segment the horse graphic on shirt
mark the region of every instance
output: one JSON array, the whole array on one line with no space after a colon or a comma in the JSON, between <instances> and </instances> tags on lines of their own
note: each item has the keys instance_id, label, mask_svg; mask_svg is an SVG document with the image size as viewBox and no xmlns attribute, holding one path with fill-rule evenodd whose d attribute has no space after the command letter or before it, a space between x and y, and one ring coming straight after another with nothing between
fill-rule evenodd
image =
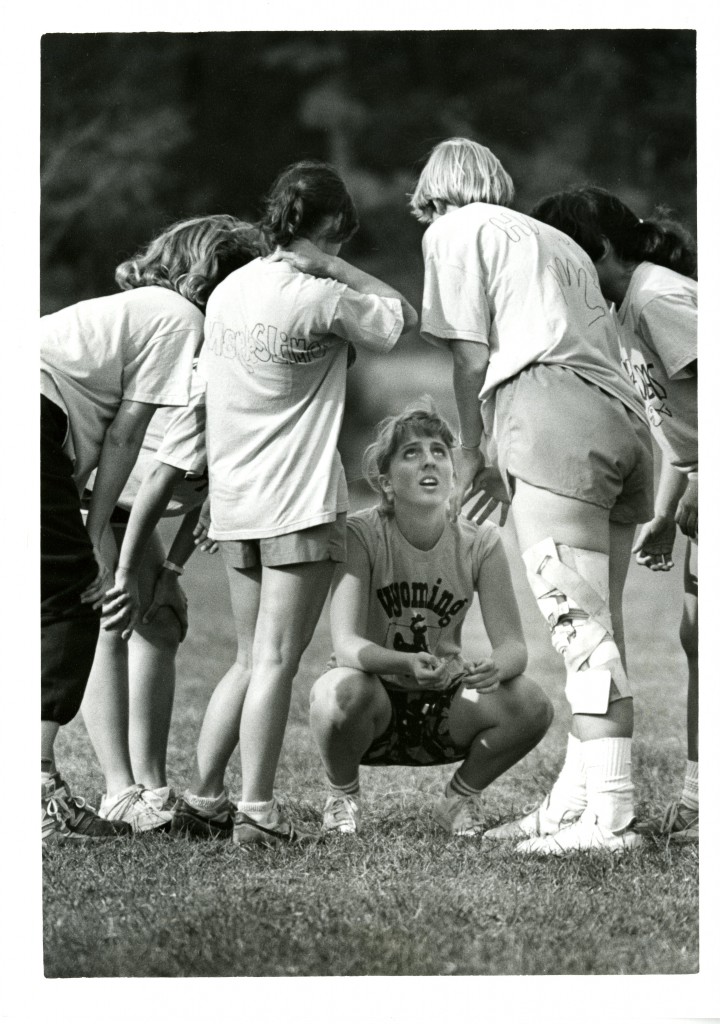
<instances>
[{"instance_id":1,"label":"horse graphic on shirt","mask_svg":"<svg viewBox=\"0 0 720 1024\"><path fill-rule=\"evenodd\" d=\"M396 632L393 641L393 650L409 653L417 653L422 652L429 653L429 649L427 643L427 624L424 616L417 613L412 616L410 624L410 628L412 635L412 641L409 643L405 640L400 632Z\"/></svg>"}]
</instances>

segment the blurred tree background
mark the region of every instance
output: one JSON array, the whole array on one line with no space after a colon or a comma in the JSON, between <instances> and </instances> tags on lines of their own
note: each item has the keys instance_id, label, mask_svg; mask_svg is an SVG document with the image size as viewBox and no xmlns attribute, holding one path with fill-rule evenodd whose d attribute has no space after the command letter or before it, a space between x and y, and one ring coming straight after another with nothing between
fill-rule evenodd
<instances>
[{"instance_id":1,"label":"blurred tree background","mask_svg":"<svg viewBox=\"0 0 720 1024\"><path fill-rule=\"evenodd\" d=\"M263 195L280 169L298 159L312 157L333 161L346 180L361 214L361 230L345 251L348 258L400 288L417 307L422 294L421 226L409 216L406 200L425 157L436 142L451 135L468 135L491 147L516 181L517 208L527 211L540 196L570 183L593 182L617 192L643 217L661 202L696 232L695 32L679 30L505 30L496 31L48 34L42 39L42 203L41 208L42 312L114 290L114 267L166 225L181 217L222 211L255 220ZM362 357L351 376L347 417L358 427L400 407L419 389L436 393L444 406L449 378L431 368L443 355L429 353L415 335L401 340L396 355L398 374Z\"/></svg>"}]
</instances>

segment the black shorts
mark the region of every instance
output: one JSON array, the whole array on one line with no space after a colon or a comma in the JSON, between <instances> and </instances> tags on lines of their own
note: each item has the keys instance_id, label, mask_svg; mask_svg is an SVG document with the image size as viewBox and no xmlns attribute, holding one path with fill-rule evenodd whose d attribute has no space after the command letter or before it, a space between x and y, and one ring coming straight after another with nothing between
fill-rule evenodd
<instances>
[{"instance_id":1,"label":"black shorts","mask_svg":"<svg viewBox=\"0 0 720 1024\"><path fill-rule=\"evenodd\" d=\"M446 764L464 760L468 753L469 746L456 746L450 738L448 727L448 716L451 704L462 683L444 691L428 691L414 692L391 689L383 678L379 677L388 695L391 705L391 718L387 728L380 737L376 738L360 760L363 765L391 765L426 766Z\"/></svg>"}]
</instances>

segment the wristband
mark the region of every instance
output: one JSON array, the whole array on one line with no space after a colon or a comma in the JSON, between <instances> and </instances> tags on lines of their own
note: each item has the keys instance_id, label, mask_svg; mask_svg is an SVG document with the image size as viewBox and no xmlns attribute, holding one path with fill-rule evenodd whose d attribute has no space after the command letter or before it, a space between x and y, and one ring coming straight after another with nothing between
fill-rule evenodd
<instances>
[{"instance_id":1,"label":"wristband","mask_svg":"<svg viewBox=\"0 0 720 1024\"><path fill-rule=\"evenodd\" d=\"M184 567L176 564L166 559L163 563L163 568L168 570L174 573L178 576L183 575L184 571Z\"/></svg>"}]
</instances>

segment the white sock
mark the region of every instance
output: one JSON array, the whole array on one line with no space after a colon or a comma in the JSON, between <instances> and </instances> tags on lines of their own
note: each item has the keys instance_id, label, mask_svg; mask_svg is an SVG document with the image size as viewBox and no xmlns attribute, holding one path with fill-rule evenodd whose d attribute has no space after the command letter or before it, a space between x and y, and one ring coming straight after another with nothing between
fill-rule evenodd
<instances>
[{"instance_id":1,"label":"white sock","mask_svg":"<svg viewBox=\"0 0 720 1024\"><path fill-rule=\"evenodd\" d=\"M687 760L686 772L681 800L682 805L693 811L698 811L699 807L699 787L698 762Z\"/></svg>"},{"instance_id":2,"label":"white sock","mask_svg":"<svg viewBox=\"0 0 720 1024\"><path fill-rule=\"evenodd\" d=\"M277 819L276 803L274 798L268 801L244 802L238 800L237 804L238 811L247 815L256 821L261 824L269 824Z\"/></svg>"},{"instance_id":3,"label":"white sock","mask_svg":"<svg viewBox=\"0 0 720 1024\"><path fill-rule=\"evenodd\" d=\"M586 777L583 756L583 743L571 733L568 734L566 758L556 781L551 789L549 803L544 815L557 825L567 811L582 812L587 804Z\"/></svg>"},{"instance_id":4,"label":"white sock","mask_svg":"<svg viewBox=\"0 0 720 1024\"><path fill-rule=\"evenodd\" d=\"M634 816L634 788L631 778L631 738L607 738L586 741L582 744L587 786L588 810L597 816L598 824L612 831L618 831L630 824Z\"/></svg>"},{"instance_id":5,"label":"white sock","mask_svg":"<svg viewBox=\"0 0 720 1024\"><path fill-rule=\"evenodd\" d=\"M183 797L188 804L197 810L205 812L212 812L219 809L225 801L227 797L227 793L224 789L219 796L213 797L204 797L198 796L187 790L183 793Z\"/></svg>"}]
</instances>

